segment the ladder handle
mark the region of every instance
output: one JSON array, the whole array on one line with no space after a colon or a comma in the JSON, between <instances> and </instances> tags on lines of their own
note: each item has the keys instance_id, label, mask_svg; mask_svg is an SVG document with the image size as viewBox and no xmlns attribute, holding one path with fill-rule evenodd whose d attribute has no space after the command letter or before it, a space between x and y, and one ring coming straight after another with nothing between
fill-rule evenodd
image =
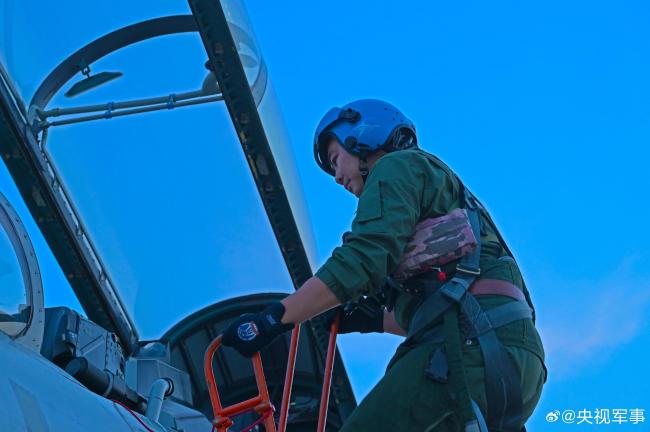
<instances>
[{"instance_id":1,"label":"ladder handle","mask_svg":"<svg viewBox=\"0 0 650 432\"><path fill-rule=\"evenodd\" d=\"M331 324L328 348L326 360L321 399L317 432L324 432L325 430L331 384L332 373L333 371L334 357L336 350L336 342L341 315L338 313Z\"/></svg>"},{"instance_id":2,"label":"ladder handle","mask_svg":"<svg viewBox=\"0 0 650 432\"><path fill-rule=\"evenodd\" d=\"M233 424L229 416L237 415L254 408L259 414L264 415L264 412L273 409L269 396L262 365L261 357L258 351L252 357L256 382L259 394L252 398L247 400L225 408L222 407L216 384L212 363L214 355L218 349L222 344L222 335L218 335L210 344L206 350L204 357L204 370L213 412L215 418L214 423L219 432L228 432L228 428ZM273 416L269 415L264 420L264 424L267 432L276 432Z\"/></svg>"},{"instance_id":3,"label":"ladder handle","mask_svg":"<svg viewBox=\"0 0 650 432\"><path fill-rule=\"evenodd\" d=\"M292 387L294 375L300 331L300 324L296 324L292 332L286 373L284 386L283 395L278 428L278 432L285 432L288 416Z\"/></svg>"}]
</instances>

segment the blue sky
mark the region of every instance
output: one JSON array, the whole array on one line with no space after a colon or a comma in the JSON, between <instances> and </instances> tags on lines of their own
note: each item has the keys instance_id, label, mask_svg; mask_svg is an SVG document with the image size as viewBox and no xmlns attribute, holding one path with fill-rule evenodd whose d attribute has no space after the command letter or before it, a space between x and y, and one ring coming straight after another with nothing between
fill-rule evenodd
<instances>
[{"instance_id":1,"label":"blue sky","mask_svg":"<svg viewBox=\"0 0 650 432\"><path fill-rule=\"evenodd\" d=\"M642 225L650 218L647 168L650 137L650 49L649 9L645 3L565 2L551 1L538 4L515 2L468 2L440 5L429 2L353 2L247 2L247 8L283 112L313 228L320 262L324 262L352 220L356 201L314 165L311 146L313 130L326 109L359 98L382 98L396 105L415 122L422 146L448 162L488 207L519 260L538 311L538 324L547 352L549 380L528 430L551 430L543 417L555 409L650 408L644 371L650 343L650 273L649 230ZM339 343L357 396L362 397L378 380L399 339L391 336L342 336ZM44 256L45 276L56 286L61 280L50 258ZM15 203L17 199L2 165L0 169L0 186ZM552 430L585 430L596 426L555 424ZM646 425L609 425L611 430L646 430ZM50 305L60 299L71 302L69 294L50 294ZM37 249L46 249L38 234L33 234ZM106 24L91 36L97 36L113 28ZM78 41L61 51L68 53L82 42ZM184 70L173 61L176 73ZM133 22L123 18L119 25Z\"/></svg>"},{"instance_id":2,"label":"blue sky","mask_svg":"<svg viewBox=\"0 0 650 432\"><path fill-rule=\"evenodd\" d=\"M650 232L641 225L650 218L648 167L650 134L650 31L647 25L650 11L646 3L572 2L470 2L439 4L435 2L352 2L335 1L323 3L248 4L248 10L279 95L294 146L315 229L320 255L326 257L350 222L355 202L313 166L310 147L314 126L328 107L367 97L384 98L401 108L416 124L422 146L447 161L487 205L518 257L538 311L538 324L547 352L550 377L529 430L550 430L543 417L552 410L610 408L649 408L648 380L642 373L648 356L650 299ZM356 389L363 394L377 379L396 341L390 336L369 337L364 335L341 337L341 346ZM583 430L590 426L554 424L553 430ZM626 425L609 425L613 430L626 430ZM643 430L644 425L628 426L629 430Z\"/></svg>"}]
</instances>

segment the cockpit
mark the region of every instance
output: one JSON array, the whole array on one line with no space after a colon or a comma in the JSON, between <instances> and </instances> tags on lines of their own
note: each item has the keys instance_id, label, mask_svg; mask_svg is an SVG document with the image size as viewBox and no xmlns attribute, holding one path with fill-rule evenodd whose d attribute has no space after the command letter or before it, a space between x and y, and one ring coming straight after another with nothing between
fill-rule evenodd
<instances>
[{"instance_id":1,"label":"cockpit","mask_svg":"<svg viewBox=\"0 0 650 432\"><path fill-rule=\"evenodd\" d=\"M206 345L230 319L287 294L310 276L315 259L312 235L290 145L269 74L242 1L235 1L176 3L99 3L82 10L71 3L33 2L0 2L0 115L0 151L8 174L0 180L12 182L65 278L65 285L51 288L71 291L83 311L69 305L43 304L43 296L36 255L8 200L0 205L0 329L13 340L28 341L44 357L99 395L120 400L135 410L144 411L148 392L156 378L172 379L174 385L165 415L172 431L182 406L208 418L210 409L200 364ZM289 421L289 430L298 430L316 419L326 335L317 325L305 325L297 369L296 414ZM227 350L217 358L227 399L245 398L254 382L248 362ZM339 357L330 406L332 426L340 424L356 403ZM281 340L262 353L272 395L280 396L289 340Z\"/></svg>"}]
</instances>

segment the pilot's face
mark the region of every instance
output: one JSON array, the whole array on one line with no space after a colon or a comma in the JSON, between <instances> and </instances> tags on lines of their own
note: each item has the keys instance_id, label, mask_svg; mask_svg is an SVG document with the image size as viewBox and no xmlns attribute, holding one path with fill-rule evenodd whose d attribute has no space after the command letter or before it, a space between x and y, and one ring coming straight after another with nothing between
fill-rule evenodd
<instances>
[{"instance_id":1,"label":"pilot's face","mask_svg":"<svg viewBox=\"0 0 650 432\"><path fill-rule=\"evenodd\" d=\"M361 195L364 185L363 179L359 170L359 158L347 152L339 143L337 139L332 139L328 145L328 157L331 165L335 172L335 181L357 197Z\"/></svg>"}]
</instances>

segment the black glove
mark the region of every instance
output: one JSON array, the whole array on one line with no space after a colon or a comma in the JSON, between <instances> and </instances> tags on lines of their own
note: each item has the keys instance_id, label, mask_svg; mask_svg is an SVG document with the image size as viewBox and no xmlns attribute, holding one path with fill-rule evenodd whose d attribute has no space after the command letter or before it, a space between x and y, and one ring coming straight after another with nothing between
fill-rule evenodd
<instances>
[{"instance_id":1,"label":"black glove","mask_svg":"<svg viewBox=\"0 0 650 432\"><path fill-rule=\"evenodd\" d=\"M223 331L222 342L223 345L232 347L245 357L250 357L256 352L267 346L277 337L283 333L293 328L295 324L285 324L281 323L281 319L285 312L285 307L279 302L274 302L258 313L252 313L244 314L235 320Z\"/></svg>"},{"instance_id":2,"label":"black glove","mask_svg":"<svg viewBox=\"0 0 650 432\"><path fill-rule=\"evenodd\" d=\"M371 332L384 333L383 325L384 309L375 299L368 297L363 297L356 303L349 303L337 307L325 313L325 320L328 332L336 315L341 313L341 318L338 333L342 334L355 332L366 333L373 333Z\"/></svg>"}]
</instances>

